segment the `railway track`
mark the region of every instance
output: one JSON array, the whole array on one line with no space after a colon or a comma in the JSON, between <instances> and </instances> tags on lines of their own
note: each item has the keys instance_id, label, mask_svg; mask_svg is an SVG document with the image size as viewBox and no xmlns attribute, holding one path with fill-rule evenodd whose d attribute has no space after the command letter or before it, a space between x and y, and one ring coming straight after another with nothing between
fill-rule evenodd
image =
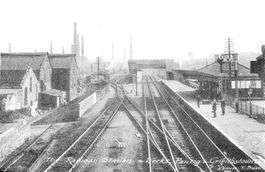
<instances>
[{"instance_id":1,"label":"railway track","mask_svg":"<svg viewBox=\"0 0 265 172\"><path fill-rule=\"evenodd\" d=\"M74 171L76 167L81 162L84 155L88 153L93 147L100 137L102 135L113 118L117 113L122 103L122 100L119 100L118 103L114 103L114 108L112 104L104 109L104 110L94 121L73 143L58 157L44 170L45 172L52 171Z\"/></svg>"},{"instance_id":2,"label":"railway track","mask_svg":"<svg viewBox=\"0 0 265 172\"><path fill-rule=\"evenodd\" d=\"M106 107L88 127L66 148L54 157L52 161L43 168L38 170L47 172L54 171L69 171L67 172L78 171L82 166L82 162L95 146L119 110L126 113L143 137L145 141L146 154L144 168L149 172L163 171L184 172L192 172L207 171L211 172L220 171L250 171L250 169L258 169L256 171L261 171L255 163L250 162L250 158L240 150L216 129L200 117L196 113L184 100L169 89L149 76L144 79L142 86L142 107L129 97L123 87L113 83L112 85L116 92L116 101ZM50 148L54 140L50 140L46 142L38 144L42 146L39 153L31 157L27 153L34 148L40 139L49 129L52 125L51 124L44 132L18 153L1 164L1 171L10 171L23 162L25 157L29 158L27 163L21 171L26 171L35 167L42 154ZM239 158L243 157L248 163L242 163Z\"/></svg>"},{"instance_id":3,"label":"railway track","mask_svg":"<svg viewBox=\"0 0 265 172\"><path fill-rule=\"evenodd\" d=\"M136 103L125 94L125 99L127 99L127 104L126 102L125 108L128 104L132 105L142 118L145 119L145 123L141 124L137 119L130 115L137 124L141 130L145 133L146 139L146 144L147 154L146 161L148 165L146 172L147 171L195 171L203 171L196 163L173 139L173 138L165 127L163 132L163 129L159 126L151 119L147 116L146 99L148 98L144 93L143 98L143 102L144 108L139 107ZM174 156L179 155L176 157L180 157L190 163L188 164L179 163L177 169L170 160L170 155L164 146L166 140L167 138L170 148L170 149L174 149ZM126 108L128 113L130 114L130 111ZM143 93L148 90L147 88ZM164 138L164 140L160 138Z\"/></svg>"},{"instance_id":4,"label":"railway track","mask_svg":"<svg viewBox=\"0 0 265 172\"><path fill-rule=\"evenodd\" d=\"M120 99L118 100L114 100L114 102L106 107L88 127L78 137L68 148L57 157L48 157L53 160L46 162L46 160L41 158L43 154L45 154L48 149L52 147L56 141L52 139L44 140L41 138L48 132L52 129L53 125L49 125L42 133L31 142L23 147L16 153L12 154L1 163L0 171L28 171L32 169L36 169L36 166L40 166L39 171L72 171L82 158L82 154L89 152L100 136L103 133L113 117L114 117L121 105L122 100ZM44 167L39 164L40 163L44 163ZM49 164L45 166L45 163L49 163Z\"/></svg>"},{"instance_id":5,"label":"railway track","mask_svg":"<svg viewBox=\"0 0 265 172\"><path fill-rule=\"evenodd\" d=\"M176 94L174 94L164 87L159 84L151 78L150 79L158 91L161 97L168 107L172 117L173 117L177 125L181 125L186 134L189 138L195 148L202 159L206 171L256 171L264 171L256 164L240 150L232 143L212 126L197 115L196 116L196 111L192 110L184 101L185 100L176 97ZM244 161L241 160L245 158L245 162L252 162L250 163L239 163Z\"/></svg>"},{"instance_id":6,"label":"railway track","mask_svg":"<svg viewBox=\"0 0 265 172\"><path fill-rule=\"evenodd\" d=\"M31 163L35 161L38 157L45 149L49 144L50 142L50 140L46 141L42 141L42 136L46 134L50 129L51 131L53 126L51 123L43 132L28 144L21 148L21 150L20 150L14 154L12 154L1 163L0 167L0 171L18 171L14 168L18 165L16 164L23 164L23 165L24 170L25 170L31 166ZM38 151L36 150L37 148L38 150ZM19 169L22 170L23 170L23 169Z\"/></svg>"}]
</instances>

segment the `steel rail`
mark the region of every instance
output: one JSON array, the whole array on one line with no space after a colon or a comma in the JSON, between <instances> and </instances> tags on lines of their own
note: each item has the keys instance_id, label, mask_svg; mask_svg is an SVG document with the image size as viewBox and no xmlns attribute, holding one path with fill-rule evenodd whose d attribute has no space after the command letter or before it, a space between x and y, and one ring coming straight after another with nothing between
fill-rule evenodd
<instances>
[{"instance_id":1,"label":"steel rail","mask_svg":"<svg viewBox=\"0 0 265 172\"><path fill-rule=\"evenodd\" d=\"M167 130L165 127L165 130L169 138L170 143L174 145L186 158L192 162L194 166L198 168L200 171L204 171L200 166L199 167L197 163L195 163L195 161L180 147L182 146L179 146ZM123 92L124 96L129 102L138 112L142 117L143 119L145 115L144 113L138 105L132 100L127 96L125 92ZM162 131L152 120L148 119L149 123L150 123L157 129L160 134L163 134ZM144 130L140 123L133 117L132 117L140 127L143 131ZM123 90L122 86L120 86L120 89ZM146 135L146 132L145 133Z\"/></svg>"},{"instance_id":2,"label":"steel rail","mask_svg":"<svg viewBox=\"0 0 265 172\"><path fill-rule=\"evenodd\" d=\"M166 140L166 144L167 148L169 151L171 160L172 160L175 170L173 170L179 172L179 170L176 163L172 150L167 137L164 129L164 125L162 121L161 116L156 103L154 97L153 97L151 89L149 83L148 78L146 78L147 87L149 92L149 94L152 100L153 104L155 108L155 112L157 113L158 117L163 133L164 139Z\"/></svg>"},{"instance_id":3,"label":"steel rail","mask_svg":"<svg viewBox=\"0 0 265 172\"><path fill-rule=\"evenodd\" d=\"M53 124L51 124L39 135L27 146L22 150L15 155L4 163L4 164L1 165L0 169L1 169L8 164L8 166L3 169L4 172L6 171L14 164L24 156L24 152L30 149L39 139L43 134L44 136L44 132L45 134L47 130L48 132L48 129L52 128Z\"/></svg>"},{"instance_id":4,"label":"steel rail","mask_svg":"<svg viewBox=\"0 0 265 172\"><path fill-rule=\"evenodd\" d=\"M192 162L194 166L198 167L201 171L203 171L200 166L199 167L197 163L195 163L195 162L178 144L174 139L166 128L165 129L165 130L169 138L169 141L179 150L180 150L183 155ZM139 114L141 114L142 117L144 117L144 113L138 105L126 95L125 96L125 97L133 107L137 110ZM162 131L152 120L148 119L149 123L151 123L160 133L161 135L162 133Z\"/></svg>"},{"instance_id":5,"label":"steel rail","mask_svg":"<svg viewBox=\"0 0 265 172\"><path fill-rule=\"evenodd\" d=\"M153 137L151 140L150 138L150 141L152 144L160 154L166 161L168 164L172 169L173 171L174 169L174 168L170 161L167 158L163 152L160 147L157 143ZM142 125L140 123L131 113L128 108L125 104L124 102L123 104L125 109L130 118L132 118L140 128L143 133L144 131L144 133L146 136L146 138L149 133L150 135L149 131L146 131ZM121 90L124 96L124 97L128 99L128 98L122 86L119 86L119 87Z\"/></svg>"},{"instance_id":6,"label":"steel rail","mask_svg":"<svg viewBox=\"0 0 265 172\"><path fill-rule=\"evenodd\" d=\"M72 147L74 147L83 136L89 131L90 131L90 130L105 113L111 106L113 104L111 104L103 110L104 111L99 114L101 115L98 115L98 116L88 128L74 141L62 154L45 169L44 172L46 172L50 170L64 155L70 151Z\"/></svg>"},{"instance_id":7,"label":"steel rail","mask_svg":"<svg viewBox=\"0 0 265 172\"><path fill-rule=\"evenodd\" d=\"M172 169L173 171L174 169L174 167L165 155L158 144L157 143L153 137L151 137L150 141L156 149L160 154L166 161L168 164ZM144 128L140 123L131 113L128 108L124 103L123 105L124 107L127 112L128 115L130 115L128 116L134 120L141 130L145 135L150 134L151 136L150 131L146 131Z\"/></svg>"},{"instance_id":8,"label":"steel rail","mask_svg":"<svg viewBox=\"0 0 265 172\"><path fill-rule=\"evenodd\" d=\"M142 84L142 95L144 103L144 109L145 117L146 131L149 131L150 130L149 127L148 115L147 111L147 107L146 100L144 92L144 84ZM148 156L149 172L152 172L152 167L151 154L150 145L149 134L146 134L147 140Z\"/></svg>"},{"instance_id":9,"label":"steel rail","mask_svg":"<svg viewBox=\"0 0 265 172\"><path fill-rule=\"evenodd\" d=\"M183 107L181 107L177 101L176 101L174 97L170 96L175 103L184 113L187 117L191 119L191 120L199 129L205 136L213 145L218 151L229 163L235 170L239 172L239 170L233 163L220 149L213 141L208 135L197 123L197 122L192 119L192 118ZM170 95L166 89L164 89L167 94Z\"/></svg>"},{"instance_id":10,"label":"steel rail","mask_svg":"<svg viewBox=\"0 0 265 172\"><path fill-rule=\"evenodd\" d=\"M181 147L174 139L166 128L165 129L166 133L169 140L172 145L173 143L173 146L179 150L188 160L192 163L194 167L196 167L201 171L205 171L189 156ZM157 130L161 133L162 133L162 130L152 121L149 122L154 126L154 128Z\"/></svg>"},{"instance_id":11,"label":"steel rail","mask_svg":"<svg viewBox=\"0 0 265 172\"><path fill-rule=\"evenodd\" d=\"M166 100L163 95L162 96L159 89L158 91L162 98L169 108L171 112L180 125L183 130L191 142L194 147L197 151L197 152L200 156L202 159L208 170L212 172L212 170L205 158L202 154L200 150L195 143L188 132L187 131L185 127L180 120L173 109Z\"/></svg>"},{"instance_id":12,"label":"steel rail","mask_svg":"<svg viewBox=\"0 0 265 172\"><path fill-rule=\"evenodd\" d=\"M109 124L117 113L122 104L122 103L123 102L119 103L118 107L116 107L115 111L113 113L107 121L103 128L102 128L97 136L85 151L75 162L72 166L70 170L68 170L68 172L72 172L82 160L84 157L91 149L101 136L106 129Z\"/></svg>"}]
</instances>

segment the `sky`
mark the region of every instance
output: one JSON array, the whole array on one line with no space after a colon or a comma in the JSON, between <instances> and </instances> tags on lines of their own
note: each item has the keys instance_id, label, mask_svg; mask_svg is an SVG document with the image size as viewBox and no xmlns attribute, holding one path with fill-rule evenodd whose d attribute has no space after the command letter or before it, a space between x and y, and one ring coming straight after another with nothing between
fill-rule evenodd
<instances>
[{"instance_id":1,"label":"sky","mask_svg":"<svg viewBox=\"0 0 265 172\"><path fill-rule=\"evenodd\" d=\"M204 58L214 53L220 53L224 51L225 45L225 41L229 36L233 41L235 51L240 52L260 52L261 45L265 43L265 25L264 21L265 11L264 9L265 1L261 0L95 0L4 0L0 0L0 52L7 52L9 42L13 52L49 51L51 40L53 45L53 52L61 53L63 46L66 53L70 53L73 40L73 22L78 22L78 33L84 35L85 43L85 54L90 59L95 59L98 55L106 59L111 59L112 41L114 44L114 54L116 59L121 59L124 55L129 56L129 42L130 34L132 35L133 49L133 58L173 58L176 60L180 60L191 58Z\"/></svg>"}]
</instances>

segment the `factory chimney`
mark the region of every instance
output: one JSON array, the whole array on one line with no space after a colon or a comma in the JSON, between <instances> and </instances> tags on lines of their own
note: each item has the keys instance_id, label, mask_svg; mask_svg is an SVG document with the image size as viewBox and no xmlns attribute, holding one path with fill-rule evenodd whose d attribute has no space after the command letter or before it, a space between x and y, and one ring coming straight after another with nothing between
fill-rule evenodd
<instances>
[{"instance_id":1,"label":"factory chimney","mask_svg":"<svg viewBox=\"0 0 265 172\"><path fill-rule=\"evenodd\" d=\"M50 54L53 54L53 49L52 40L50 43Z\"/></svg>"},{"instance_id":2,"label":"factory chimney","mask_svg":"<svg viewBox=\"0 0 265 172\"><path fill-rule=\"evenodd\" d=\"M80 43L79 34L77 34L76 41L76 46L75 53L78 58L80 55Z\"/></svg>"},{"instance_id":3,"label":"factory chimney","mask_svg":"<svg viewBox=\"0 0 265 172\"><path fill-rule=\"evenodd\" d=\"M72 52L73 54L77 54L77 24L78 23L74 22L74 30L73 41L73 45Z\"/></svg>"},{"instance_id":4,"label":"factory chimney","mask_svg":"<svg viewBox=\"0 0 265 172\"><path fill-rule=\"evenodd\" d=\"M8 52L11 53L12 52L11 47L11 43L9 43L8 46Z\"/></svg>"},{"instance_id":5,"label":"factory chimney","mask_svg":"<svg viewBox=\"0 0 265 172\"><path fill-rule=\"evenodd\" d=\"M129 49L130 53L129 51L130 54L129 59L132 59L133 57L133 52L132 39L132 34L130 32L130 51Z\"/></svg>"},{"instance_id":6,"label":"factory chimney","mask_svg":"<svg viewBox=\"0 0 265 172\"><path fill-rule=\"evenodd\" d=\"M82 34L81 39L81 56L83 59L84 55L84 36Z\"/></svg>"},{"instance_id":7,"label":"factory chimney","mask_svg":"<svg viewBox=\"0 0 265 172\"><path fill-rule=\"evenodd\" d=\"M112 60L114 60L114 42L112 42Z\"/></svg>"}]
</instances>

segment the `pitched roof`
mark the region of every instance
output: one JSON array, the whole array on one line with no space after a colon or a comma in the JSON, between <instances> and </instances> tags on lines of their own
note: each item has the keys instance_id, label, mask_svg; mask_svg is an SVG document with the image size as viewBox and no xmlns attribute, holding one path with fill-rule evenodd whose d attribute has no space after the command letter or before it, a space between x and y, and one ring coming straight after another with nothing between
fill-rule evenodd
<instances>
[{"instance_id":1,"label":"pitched roof","mask_svg":"<svg viewBox=\"0 0 265 172\"><path fill-rule=\"evenodd\" d=\"M262 54L257 57L255 58L258 60L260 60L265 59Z\"/></svg>"},{"instance_id":2,"label":"pitched roof","mask_svg":"<svg viewBox=\"0 0 265 172\"><path fill-rule=\"evenodd\" d=\"M75 54L49 54L48 57L52 68L57 68L70 69L72 65L72 63L75 63L76 64Z\"/></svg>"},{"instance_id":3,"label":"pitched roof","mask_svg":"<svg viewBox=\"0 0 265 172\"><path fill-rule=\"evenodd\" d=\"M19 88L22 80L25 74L26 74L26 70L1 70L0 89L1 88Z\"/></svg>"},{"instance_id":4,"label":"pitched roof","mask_svg":"<svg viewBox=\"0 0 265 172\"><path fill-rule=\"evenodd\" d=\"M26 70L29 65L33 70L40 70L41 65L46 55L47 58L48 54L49 53L1 53L1 70Z\"/></svg>"},{"instance_id":5,"label":"pitched roof","mask_svg":"<svg viewBox=\"0 0 265 172\"><path fill-rule=\"evenodd\" d=\"M228 74L221 73L220 68L220 64L218 62L214 62L201 68L197 70L197 71L205 73L212 75L219 76L228 76ZM250 73L250 69L247 67L243 65L238 63L238 76L253 77L259 77L257 76L259 75L255 74Z\"/></svg>"}]
</instances>

